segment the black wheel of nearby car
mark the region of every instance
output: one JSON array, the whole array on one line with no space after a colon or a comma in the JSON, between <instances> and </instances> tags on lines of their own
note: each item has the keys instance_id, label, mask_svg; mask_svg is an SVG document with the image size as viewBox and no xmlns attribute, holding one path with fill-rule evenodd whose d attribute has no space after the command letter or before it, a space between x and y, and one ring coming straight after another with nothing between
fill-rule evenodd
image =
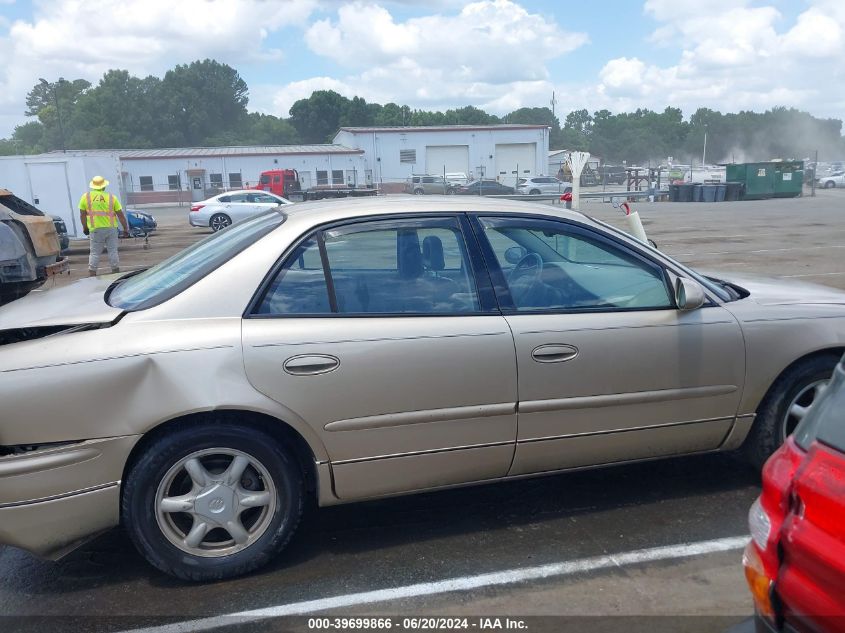
<instances>
[{"instance_id":1,"label":"black wheel of nearby car","mask_svg":"<svg viewBox=\"0 0 845 633\"><path fill-rule=\"evenodd\" d=\"M456 191L454 190L456 189L451 187L446 190L446 195L455 195Z\"/></svg>"},{"instance_id":2,"label":"black wheel of nearby car","mask_svg":"<svg viewBox=\"0 0 845 633\"><path fill-rule=\"evenodd\" d=\"M273 438L255 428L245 428L225 421L187 426L163 435L152 442L133 464L127 475L121 499L121 521L140 553L153 565L164 572L184 580L213 581L242 575L263 566L288 543L298 525L303 509L303 478L295 458L283 450Z\"/></svg>"},{"instance_id":3,"label":"black wheel of nearby car","mask_svg":"<svg viewBox=\"0 0 845 633\"><path fill-rule=\"evenodd\" d=\"M806 414L809 407L822 392L830 378L840 356L831 354L812 357L791 367L778 378L769 390L758 408L755 421L742 449L745 457L756 468L761 468L767 459L795 429Z\"/></svg>"},{"instance_id":4,"label":"black wheel of nearby car","mask_svg":"<svg viewBox=\"0 0 845 633\"><path fill-rule=\"evenodd\" d=\"M219 213L214 215L210 218L209 225L211 229L215 232L219 231L231 225L232 221L228 215L221 213Z\"/></svg>"},{"instance_id":5,"label":"black wheel of nearby car","mask_svg":"<svg viewBox=\"0 0 845 633\"><path fill-rule=\"evenodd\" d=\"M538 189L533 189L528 193L531 195L538 195L542 192Z\"/></svg>"},{"instance_id":6,"label":"black wheel of nearby car","mask_svg":"<svg viewBox=\"0 0 845 633\"><path fill-rule=\"evenodd\" d=\"M424 190L422 189L415 189L413 193L415 194L413 195L422 195L424 194Z\"/></svg>"}]
</instances>

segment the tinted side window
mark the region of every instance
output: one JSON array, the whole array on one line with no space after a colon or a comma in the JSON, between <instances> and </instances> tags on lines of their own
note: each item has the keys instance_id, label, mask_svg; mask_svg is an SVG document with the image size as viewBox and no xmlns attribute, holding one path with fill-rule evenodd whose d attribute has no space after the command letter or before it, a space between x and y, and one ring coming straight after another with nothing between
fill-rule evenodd
<instances>
[{"instance_id":1,"label":"tinted side window","mask_svg":"<svg viewBox=\"0 0 845 633\"><path fill-rule=\"evenodd\" d=\"M230 199L226 202L239 203L244 203L248 201L248 194L233 194L227 197Z\"/></svg>"},{"instance_id":2,"label":"tinted side window","mask_svg":"<svg viewBox=\"0 0 845 633\"><path fill-rule=\"evenodd\" d=\"M498 263L504 274L516 310L607 309L666 309L674 307L661 270L655 265L641 259L623 249L571 229L561 223L527 219L482 219L481 224Z\"/></svg>"},{"instance_id":3,"label":"tinted side window","mask_svg":"<svg viewBox=\"0 0 845 633\"><path fill-rule=\"evenodd\" d=\"M257 314L275 315L298 314L326 314L331 312L328 295L328 291L317 243L313 237L301 244L290 256L272 282L263 299L256 310Z\"/></svg>"},{"instance_id":4,"label":"tinted side window","mask_svg":"<svg viewBox=\"0 0 845 633\"><path fill-rule=\"evenodd\" d=\"M328 260L339 312L352 314L453 313L475 312L480 309L474 281L468 263L464 241L456 220L450 218L432 219L399 221L380 221L357 224L325 231L324 235Z\"/></svg>"}]
</instances>

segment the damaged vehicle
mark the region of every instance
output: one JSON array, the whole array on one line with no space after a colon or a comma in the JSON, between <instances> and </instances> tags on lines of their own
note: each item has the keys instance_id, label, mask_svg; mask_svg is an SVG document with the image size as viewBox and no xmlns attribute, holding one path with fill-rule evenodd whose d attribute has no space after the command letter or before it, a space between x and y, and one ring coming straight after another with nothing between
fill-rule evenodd
<instances>
[{"instance_id":1,"label":"damaged vehicle","mask_svg":"<svg viewBox=\"0 0 845 633\"><path fill-rule=\"evenodd\" d=\"M258 569L289 543L308 501L320 506L634 461L714 451L738 451L758 467L782 443L824 387L845 347L845 293L824 287L762 278L704 276L613 227L574 212L522 202L447 196L333 201L277 208L233 225L144 271L89 279L28 296L0 309L0 542L56 559L87 539L121 523L136 547L154 567L183 579L204 581L231 577Z\"/></svg>"},{"instance_id":2,"label":"damaged vehicle","mask_svg":"<svg viewBox=\"0 0 845 633\"><path fill-rule=\"evenodd\" d=\"M44 214L34 206L19 198L8 190L0 189L0 305L25 295L35 288L41 286L50 275L60 273L67 269L67 259L61 256L62 247L54 219Z\"/></svg>"}]
</instances>

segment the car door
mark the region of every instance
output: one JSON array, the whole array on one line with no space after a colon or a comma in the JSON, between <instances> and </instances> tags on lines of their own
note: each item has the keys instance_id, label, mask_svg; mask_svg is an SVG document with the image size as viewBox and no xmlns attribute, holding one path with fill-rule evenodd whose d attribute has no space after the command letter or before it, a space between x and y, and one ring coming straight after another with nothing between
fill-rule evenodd
<instances>
[{"instance_id":1,"label":"car door","mask_svg":"<svg viewBox=\"0 0 845 633\"><path fill-rule=\"evenodd\" d=\"M518 443L511 475L717 449L733 427L743 386L745 363L744 341L736 318L714 301L698 309L685 312L676 308L668 271L650 257L599 231L560 220L510 216L474 219L493 278L497 296L516 342L519 392Z\"/></svg>"},{"instance_id":2,"label":"car door","mask_svg":"<svg viewBox=\"0 0 845 633\"><path fill-rule=\"evenodd\" d=\"M336 495L345 500L505 476L512 460L516 437L516 363L510 329L496 307L480 256L467 248L465 217L450 215L350 222L326 228L304 238L269 279L243 323L244 361L249 379L258 390L282 404L295 417L314 427L330 455Z\"/></svg>"},{"instance_id":3,"label":"car door","mask_svg":"<svg viewBox=\"0 0 845 633\"><path fill-rule=\"evenodd\" d=\"M231 217L234 223L252 216L254 213L251 209L247 193L233 193L226 196L226 201L224 204L224 212Z\"/></svg>"}]
</instances>

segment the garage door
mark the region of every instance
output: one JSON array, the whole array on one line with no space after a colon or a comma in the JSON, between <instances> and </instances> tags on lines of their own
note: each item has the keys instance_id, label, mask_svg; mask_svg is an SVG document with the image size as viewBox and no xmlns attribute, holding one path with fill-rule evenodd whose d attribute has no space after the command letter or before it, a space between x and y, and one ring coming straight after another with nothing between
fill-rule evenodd
<instances>
[{"instance_id":1,"label":"garage door","mask_svg":"<svg viewBox=\"0 0 845 633\"><path fill-rule=\"evenodd\" d=\"M536 163L536 143L515 143L511 144L496 144L495 149L495 164L496 176L501 183L510 186L515 186L516 179L534 175Z\"/></svg>"},{"instance_id":2,"label":"garage door","mask_svg":"<svg viewBox=\"0 0 845 633\"><path fill-rule=\"evenodd\" d=\"M426 146L426 174L441 175L445 173L460 173L469 174L469 156L468 145L450 145L446 146Z\"/></svg>"}]
</instances>

